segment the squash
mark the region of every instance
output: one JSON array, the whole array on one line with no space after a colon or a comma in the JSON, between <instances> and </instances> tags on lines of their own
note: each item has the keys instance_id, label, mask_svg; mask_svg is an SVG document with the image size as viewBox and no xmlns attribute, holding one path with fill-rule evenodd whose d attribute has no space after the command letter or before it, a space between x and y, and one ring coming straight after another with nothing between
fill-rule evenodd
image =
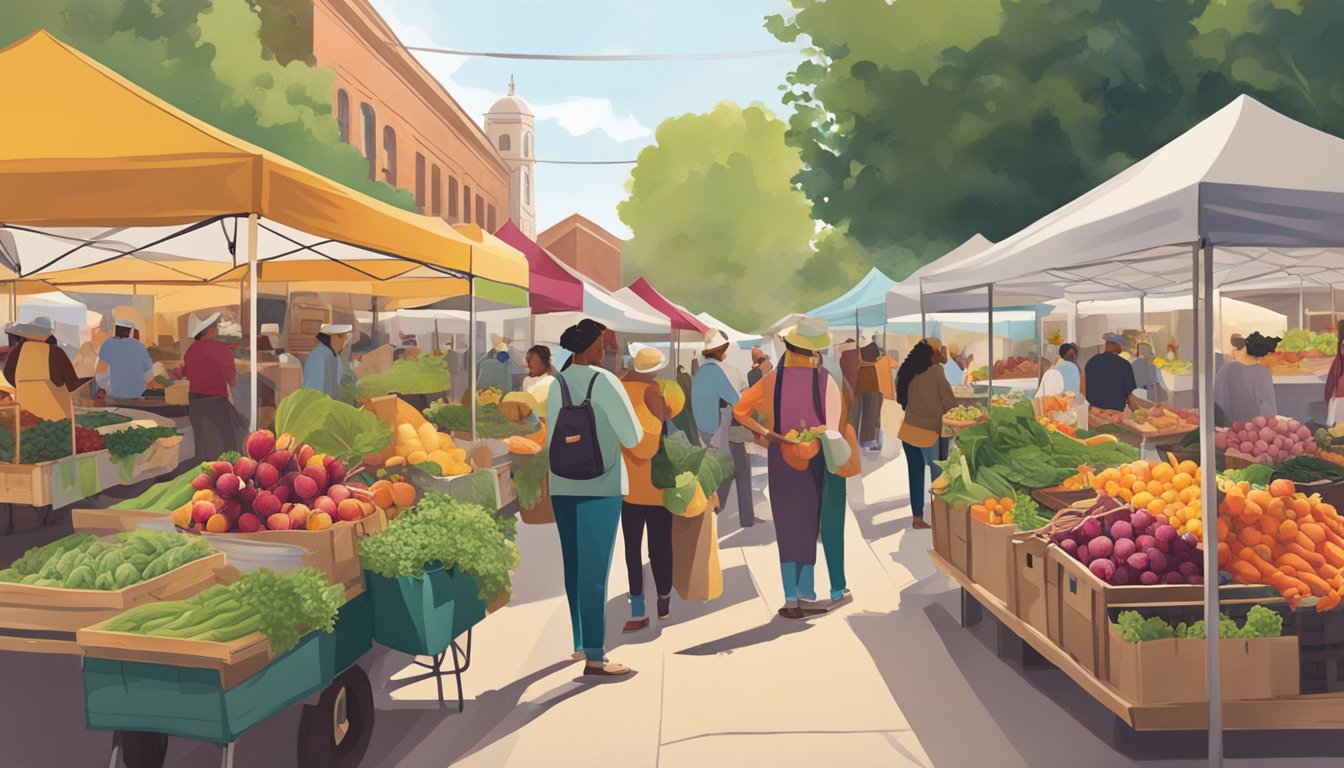
<instances>
[{"instance_id":1,"label":"squash","mask_svg":"<svg viewBox=\"0 0 1344 768\"><path fill-rule=\"evenodd\" d=\"M521 436L543 447L547 444L547 432L545 424L543 422L537 432Z\"/></svg>"},{"instance_id":2,"label":"squash","mask_svg":"<svg viewBox=\"0 0 1344 768\"><path fill-rule=\"evenodd\" d=\"M541 452L541 446L537 443L527 438L516 436L511 436L503 440L510 453L524 455L534 455Z\"/></svg>"}]
</instances>

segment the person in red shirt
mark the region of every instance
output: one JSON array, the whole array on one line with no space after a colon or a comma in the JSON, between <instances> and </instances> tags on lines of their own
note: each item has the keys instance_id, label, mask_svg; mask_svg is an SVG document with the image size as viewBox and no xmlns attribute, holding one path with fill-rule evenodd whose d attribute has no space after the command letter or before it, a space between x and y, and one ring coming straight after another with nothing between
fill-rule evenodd
<instances>
[{"instance_id":1,"label":"person in red shirt","mask_svg":"<svg viewBox=\"0 0 1344 768\"><path fill-rule=\"evenodd\" d=\"M217 339L220 312L213 312L203 318L191 316L188 330L195 340L185 353L181 373L189 382L189 416L195 440L197 461L215 461L225 451L238 449L240 442L229 396L237 377L233 351Z\"/></svg>"}]
</instances>

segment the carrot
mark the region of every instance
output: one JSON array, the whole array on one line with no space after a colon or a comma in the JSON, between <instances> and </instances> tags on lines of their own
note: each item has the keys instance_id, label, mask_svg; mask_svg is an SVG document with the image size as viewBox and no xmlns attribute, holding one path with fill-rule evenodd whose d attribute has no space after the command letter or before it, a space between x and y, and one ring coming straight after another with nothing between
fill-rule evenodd
<instances>
[{"instance_id":1,"label":"carrot","mask_svg":"<svg viewBox=\"0 0 1344 768\"><path fill-rule=\"evenodd\" d=\"M1298 579L1306 583L1310 586L1312 594L1318 597L1323 597L1332 593L1329 585L1315 573L1307 573L1299 572Z\"/></svg>"},{"instance_id":2,"label":"carrot","mask_svg":"<svg viewBox=\"0 0 1344 768\"><path fill-rule=\"evenodd\" d=\"M1285 520L1280 524L1279 531L1279 540L1286 542L1295 540L1299 532L1299 526L1294 520Z\"/></svg>"},{"instance_id":3,"label":"carrot","mask_svg":"<svg viewBox=\"0 0 1344 768\"><path fill-rule=\"evenodd\" d=\"M1290 604L1295 608L1299 597L1302 593L1296 580L1280 572L1276 571L1264 578L1263 582L1279 591L1285 599L1289 600Z\"/></svg>"},{"instance_id":4,"label":"carrot","mask_svg":"<svg viewBox=\"0 0 1344 768\"><path fill-rule=\"evenodd\" d=\"M1273 547L1262 543L1250 548L1257 556L1269 563L1274 563L1282 553L1282 550L1277 550Z\"/></svg>"},{"instance_id":5,"label":"carrot","mask_svg":"<svg viewBox=\"0 0 1344 768\"><path fill-rule=\"evenodd\" d=\"M1231 564L1231 570L1234 580L1243 584L1257 584L1265 582L1262 575L1253 565L1245 561L1239 560Z\"/></svg>"},{"instance_id":6,"label":"carrot","mask_svg":"<svg viewBox=\"0 0 1344 768\"><path fill-rule=\"evenodd\" d=\"M1217 546L1218 553L1217 557L1218 563L1220 568L1226 568L1231 560L1231 552L1227 543L1223 542L1219 542Z\"/></svg>"},{"instance_id":7,"label":"carrot","mask_svg":"<svg viewBox=\"0 0 1344 768\"><path fill-rule=\"evenodd\" d=\"M1325 556L1317 552L1312 551L1300 546L1297 542L1293 542L1286 545L1288 552L1285 556L1291 555L1299 557L1311 565L1311 570L1315 571L1319 571L1328 564L1327 563Z\"/></svg>"},{"instance_id":8,"label":"carrot","mask_svg":"<svg viewBox=\"0 0 1344 768\"><path fill-rule=\"evenodd\" d=\"M1276 568L1256 553L1253 549L1248 547L1241 550L1239 556L1242 561L1248 562L1258 570L1266 579L1273 574L1278 572Z\"/></svg>"},{"instance_id":9,"label":"carrot","mask_svg":"<svg viewBox=\"0 0 1344 768\"><path fill-rule=\"evenodd\" d=\"M1280 526L1279 520L1270 516L1262 516L1258 522L1259 527L1262 533L1268 537L1277 538Z\"/></svg>"},{"instance_id":10,"label":"carrot","mask_svg":"<svg viewBox=\"0 0 1344 768\"><path fill-rule=\"evenodd\" d=\"M1238 538L1244 545L1253 547L1261 542L1262 537L1259 529L1252 527L1248 527L1242 529L1238 534Z\"/></svg>"},{"instance_id":11,"label":"carrot","mask_svg":"<svg viewBox=\"0 0 1344 768\"><path fill-rule=\"evenodd\" d=\"M1245 511L1246 505L1246 500L1242 494L1228 494L1225 499L1225 503L1228 511L1234 516L1239 516Z\"/></svg>"},{"instance_id":12,"label":"carrot","mask_svg":"<svg viewBox=\"0 0 1344 768\"><path fill-rule=\"evenodd\" d=\"M1314 544L1321 544L1326 540L1327 536L1325 528L1319 524L1314 522L1300 524L1300 528L1301 532L1308 536Z\"/></svg>"},{"instance_id":13,"label":"carrot","mask_svg":"<svg viewBox=\"0 0 1344 768\"><path fill-rule=\"evenodd\" d=\"M1344 548L1333 542L1328 542L1323 546L1323 551L1328 562L1338 568L1344 568Z\"/></svg>"},{"instance_id":14,"label":"carrot","mask_svg":"<svg viewBox=\"0 0 1344 768\"><path fill-rule=\"evenodd\" d=\"M1282 569L1290 566L1296 570L1300 579L1305 573L1314 573L1314 569L1311 563L1293 552L1288 552L1281 556L1277 561L1277 565Z\"/></svg>"}]
</instances>

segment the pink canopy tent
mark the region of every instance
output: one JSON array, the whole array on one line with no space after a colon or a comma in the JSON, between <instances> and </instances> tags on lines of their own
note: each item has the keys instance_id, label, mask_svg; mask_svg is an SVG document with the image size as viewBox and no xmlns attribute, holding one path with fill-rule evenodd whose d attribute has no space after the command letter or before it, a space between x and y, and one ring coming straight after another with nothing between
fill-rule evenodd
<instances>
[{"instance_id":1,"label":"pink canopy tent","mask_svg":"<svg viewBox=\"0 0 1344 768\"><path fill-rule=\"evenodd\" d=\"M644 278L639 278L628 287L634 293L655 309L670 319L672 330L691 331L702 334L706 333L710 328L693 315L678 305L670 301L653 288Z\"/></svg>"},{"instance_id":2,"label":"pink canopy tent","mask_svg":"<svg viewBox=\"0 0 1344 768\"><path fill-rule=\"evenodd\" d=\"M581 312L584 308L584 294L582 282L564 269L534 241L529 238L509 220L494 235L525 255L529 266L529 303L532 314L546 314L564 312Z\"/></svg>"}]
</instances>

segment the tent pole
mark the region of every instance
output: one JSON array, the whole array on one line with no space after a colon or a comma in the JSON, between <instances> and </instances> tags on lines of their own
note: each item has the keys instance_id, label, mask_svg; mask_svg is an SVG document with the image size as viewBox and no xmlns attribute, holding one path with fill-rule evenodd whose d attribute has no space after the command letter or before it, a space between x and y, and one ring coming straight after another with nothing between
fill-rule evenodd
<instances>
[{"instance_id":1,"label":"tent pole","mask_svg":"<svg viewBox=\"0 0 1344 768\"><path fill-rule=\"evenodd\" d=\"M1217 510L1218 491L1215 468L1213 395L1214 351L1212 336L1214 314L1213 267L1213 248L1206 242L1203 246L1202 284L1197 283L1196 298L1202 305L1200 315L1207 343L1201 346L1198 384L1200 391L1199 421L1201 434L1200 449L1202 469L1201 496L1207 509ZM1204 611L1206 631L1206 670L1208 710L1208 762L1211 768L1221 768L1223 755L1222 711L1218 632L1219 598L1217 580L1209 578L1204 582ZM1204 569L1205 574L1218 574L1217 527L1209 524L1203 531ZM1200 248L1195 248L1195 261L1198 268Z\"/></svg>"},{"instance_id":2,"label":"tent pole","mask_svg":"<svg viewBox=\"0 0 1344 768\"><path fill-rule=\"evenodd\" d=\"M475 276L468 276L469 292L469 327L468 344L469 366L469 389L467 395L470 403L471 415L471 440L475 442L477 435L477 390L478 362L475 350L476 330L476 306L474 288ZM437 318L435 324L435 342L437 350Z\"/></svg>"},{"instance_id":3,"label":"tent pole","mask_svg":"<svg viewBox=\"0 0 1344 768\"><path fill-rule=\"evenodd\" d=\"M1139 298L1139 330L1141 334L1146 330L1146 294L1141 294Z\"/></svg>"},{"instance_id":4,"label":"tent pole","mask_svg":"<svg viewBox=\"0 0 1344 768\"><path fill-rule=\"evenodd\" d=\"M1073 343L1077 343L1078 329L1077 330L1078 320L1078 302L1074 301L1069 301L1069 312L1067 318L1067 326L1066 330L1067 334L1066 342Z\"/></svg>"},{"instance_id":5,"label":"tent pole","mask_svg":"<svg viewBox=\"0 0 1344 768\"><path fill-rule=\"evenodd\" d=\"M258 430L258 366L257 343L257 265L258 214L253 213L248 216L248 317L250 402L249 415L249 433Z\"/></svg>"},{"instance_id":6,"label":"tent pole","mask_svg":"<svg viewBox=\"0 0 1344 768\"><path fill-rule=\"evenodd\" d=\"M988 302L988 321L987 325L988 355L988 373L987 412L992 408L994 378L993 374L994 354L994 333L993 329L994 315L994 287L992 283L987 285Z\"/></svg>"},{"instance_id":7,"label":"tent pole","mask_svg":"<svg viewBox=\"0 0 1344 768\"><path fill-rule=\"evenodd\" d=\"M376 297L371 297L371 310L372 318L370 332L370 350L377 347L378 315L378 306Z\"/></svg>"},{"instance_id":8,"label":"tent pole","mask_svg":"<svg viewBox=\"0 0 1344 768\"><path fill-rule=\"evenodd\" d=\"M1299 308L1298 317L1300 329L1306 329L1306 320L1304 294L1304 279L1299 275Z\"/></svg>"},{"instance_id":9,"label":"tent pole","mask_svg":"<svg viewBox=\"0 0 1344 768\"><path fill-rule=\"evenodd\" d=\"M921 276L919 284L920 295L919 296L919 301L921 321L921 338L927 338L927 327L924 296L923 285L923 279Z\"/></svg>"},{"instance_id":10,"label":"tent pole","mask_svg":"<svg viewBox=\"0 0 1344 768\"><path fill-rule=\"evenodd\" d=\"M1196 243L1193 250L1192 285L1192 353L1191 357L1192 367L1192 380L1195 384L1194 399L1194 406L1201 411L1212 408L1214 404L1203 401L1203 393L1200 388L1201 362L1201 353L1199 291L1200 280L1199 257L1201 245ZM1210 344L1212 344L1212 336L1210 328Z\"/></svg>"}]
</instances>

